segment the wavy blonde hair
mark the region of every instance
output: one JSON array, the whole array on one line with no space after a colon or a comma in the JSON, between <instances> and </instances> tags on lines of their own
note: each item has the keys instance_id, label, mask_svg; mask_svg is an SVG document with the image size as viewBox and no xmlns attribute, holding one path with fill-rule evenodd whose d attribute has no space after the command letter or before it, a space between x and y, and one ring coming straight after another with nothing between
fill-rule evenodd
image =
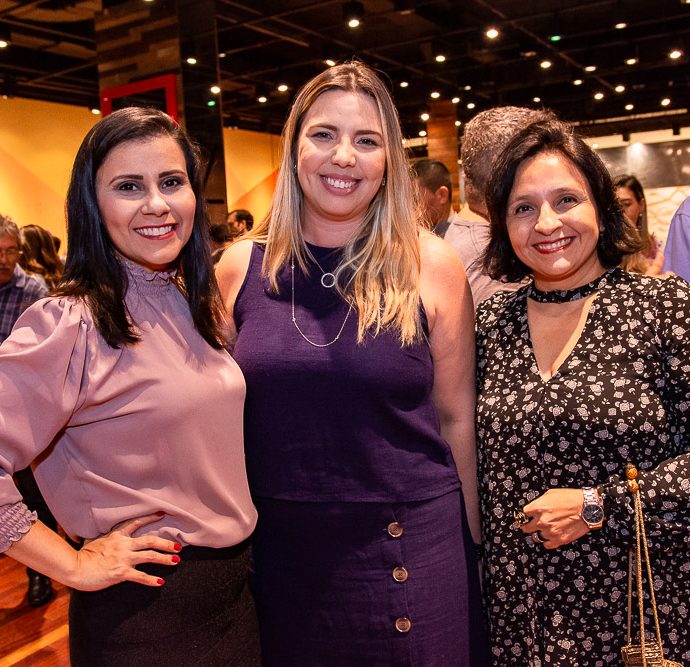
<instances>
[{"instance_id":1,"label":"wavy blonde hair","mask_svg":"<svg viewBox=\"0 0 690 667\"><path fill-rule=\"evenodd\" d=\"M361 226L343 249L343 258L336 272L337 290L358 312L358 342L363 342L367 330L377 334L383 329L391 327L397 330L402 344L410 344L421 334L419 285L420 259L417 222L420 218L410 167L403 146L399 118L390 94L382 81L374 71L361 62L349 62L328 69L307 82L297 94L282 133L283 153L271 206L266 218L258 224L247 237L266 245L263 271L275 292L279 291L278 272L295 258L303 272L308 273L308 260L313 258L305 244L302 231L303 195L296 174L296 146L304 116L322 93L335 89L368 95L375 104L381 119L386 160L385 184L380 187L369 206Z\"/></svg>"}]
</instances>

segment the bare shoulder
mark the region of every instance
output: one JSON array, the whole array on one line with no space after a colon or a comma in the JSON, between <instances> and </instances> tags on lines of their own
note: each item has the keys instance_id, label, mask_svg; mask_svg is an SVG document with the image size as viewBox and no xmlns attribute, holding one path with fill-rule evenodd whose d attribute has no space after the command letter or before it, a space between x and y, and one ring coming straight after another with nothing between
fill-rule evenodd
<instances>
[{"instance_id":1,"label":"bare shoulder","mask_svg":"<svg viewBox=\"0 0 690 667\"><path fill-rule=\"evenodd\" d=\"M230 246L223 254L216 267L216 275L223 300L230 312L236 296L243 282L249 266L253 245L253 241L246 239L241 239Z\"/></svg>"},{"instance_id":2,"label":"bare shoulder","mask_svg":"<svg viewBox=\"0 0 690 667\"><path fill-rule=\"evenodd\" d=\"M455 250L445 241L433 233L424 230L420 233L419 242L420 246L421 276L422 281L431 280L436 284L448 281L455 285L464 281L465 277L463 266Z\"/></svg>"}]
</instances>

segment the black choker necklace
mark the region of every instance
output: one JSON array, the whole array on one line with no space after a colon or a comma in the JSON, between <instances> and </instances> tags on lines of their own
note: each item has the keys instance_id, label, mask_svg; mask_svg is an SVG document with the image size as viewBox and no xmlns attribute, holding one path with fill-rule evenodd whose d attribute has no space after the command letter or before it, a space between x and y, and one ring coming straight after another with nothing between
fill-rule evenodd
<instances>
[{"instance_id":1,"label":"black choker necklace","mask_svg":"<svg viewBox=\"0 0 690 667\"><path fill-rule=\"evenodd\" d=\"M562 303L575 301L583 299L589 296L599 290L605 285L614 269L610 269L605 273L590 283L568 290L564 290L542 291L536 288L533 281L528 285L527 292L527 297L541 303Z\"/></svg>"}]
</instances>

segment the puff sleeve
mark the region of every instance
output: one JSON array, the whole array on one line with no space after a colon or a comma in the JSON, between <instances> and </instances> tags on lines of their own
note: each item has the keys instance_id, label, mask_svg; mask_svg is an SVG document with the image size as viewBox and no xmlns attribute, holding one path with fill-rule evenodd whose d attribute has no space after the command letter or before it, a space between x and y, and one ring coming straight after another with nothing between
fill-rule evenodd
<instances>
[{"instance_id":1,"label":"puff sleeve","mask_svg":"<svg viewBox=\"0 0 690 667\"><path fill-rule=\"evenodd\" d=\"M38 301L25 311L17 321L11 334L0 347L0 552L4 551L30 529L33 516L21 501L21 497L11 476L15 471L26 467L49 447L58 434L67 426L73 413L78 405L87 355L87 332L86 309L83 303L74 299L49 298Z\"/></svg>"}]
</instances>

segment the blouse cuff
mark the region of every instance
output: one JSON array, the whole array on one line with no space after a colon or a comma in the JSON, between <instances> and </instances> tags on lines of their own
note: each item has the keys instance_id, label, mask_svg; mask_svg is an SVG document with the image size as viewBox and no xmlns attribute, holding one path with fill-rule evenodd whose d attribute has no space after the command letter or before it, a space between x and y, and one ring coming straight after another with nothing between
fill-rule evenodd
<instances>
[{"instance_id":1,"label":"blouse cuff","mask_svg":"<svg viewBox=\"0 0 690 667\"><path fill-rule=\"evenodd\" d=\"M36 512L31 512L23 502L0 506L0 553L5 552L14 543L19 541L31 528L38 518Z\"/></svg>"}]
</instances>

